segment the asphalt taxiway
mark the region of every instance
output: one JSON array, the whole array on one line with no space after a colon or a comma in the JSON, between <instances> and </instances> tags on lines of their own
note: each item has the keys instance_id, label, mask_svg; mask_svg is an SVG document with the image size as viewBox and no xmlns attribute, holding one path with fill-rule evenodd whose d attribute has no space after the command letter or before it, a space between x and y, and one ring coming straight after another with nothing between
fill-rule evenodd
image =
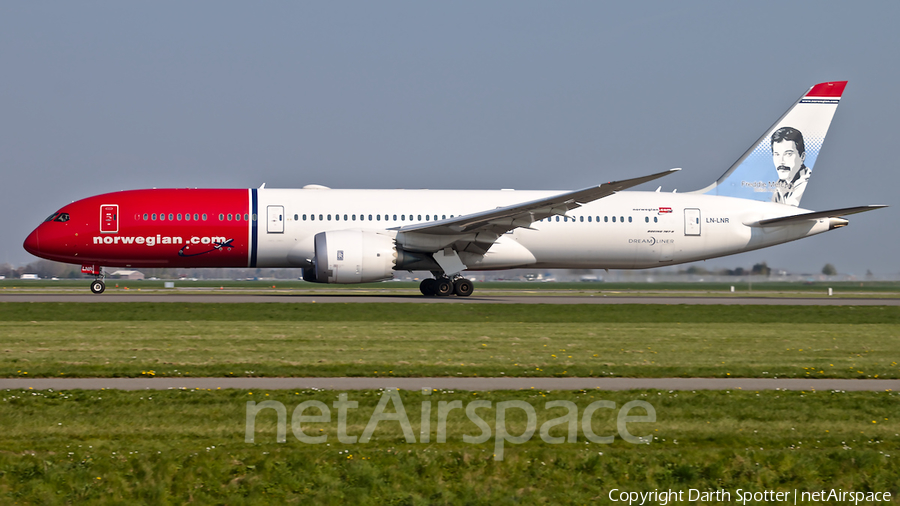
<instances>
[{"instance_id":1,"label":"asphalt taxiway","mask_svg":"<svg viewBox=\"0 0 900 506\"><path fill-rule=\"evenodd\" d=\"M478 378L427 377L413 378L374 378L352 377L308 378L206 378L28 378L0 379L0 390L11 389L62 390L77 389L91 390L110 389L126 390L211 389L288 390L296 389L359 390L393 388L404 390L418 390L429 389L475 391L508 390L602 390L609 391L650 389L679 391L696 390L760 390L877 391L900 390L900 380L856 379L692 378L508 378L500 377Z\"/></svg>"},{"instance_id":2,"label":"asphalt taxiway","mask_svg":"<svg viewBox=\"0 0 900 506\"><path fill-rule=\"evenodd\" d=\"M276 294L219 294L207 292L192 293L150 294L128 293L100 294L74 294L6 293L0 294L0 302L36 302L81 303L112 302L116 303L139 302L206 303L426 303L473 304L656 304L683 305L790 305L813 306L900 306L900 298L799 297L755 296L732 296L724 294L720 296L644 295L640 296L610 295L500 295L496 296L488 295L464 297L426 297L419 295L352 295L320 294L311 295L290 293Z\"/></svg>"}]
</instances>

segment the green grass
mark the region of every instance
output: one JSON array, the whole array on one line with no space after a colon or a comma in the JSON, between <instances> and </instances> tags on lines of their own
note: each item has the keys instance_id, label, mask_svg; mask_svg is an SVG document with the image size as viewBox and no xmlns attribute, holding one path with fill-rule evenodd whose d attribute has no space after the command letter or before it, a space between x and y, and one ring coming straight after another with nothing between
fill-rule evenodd
<instances>
[{"instance_id":1,"label":"green grass","mask_svg":"<svg viewBox=\"0 0 900 506\"><path fill-rule=\"evenodd\" d=\"M300 401L319 400L331 406L338 393L307 391L172 391L142 392L98 391L41 392L0 391L0 502L7 504L209 504L443 504L447 503L508 504L607 502L609 490L700 489L798 490L844 489L900 492L896 477L900 471L900 392L684 392L644 391L622 392L437 392L427 397L418 392L400 393L414 432L418 436L421 402L488 400L492 403L521 399L535 406L539 425L566 412L559 408L546 410L544 402L565 399L577 403L580 415L587 404L600 399L615 401L617 409L634 398L651 402L658 418L655 423L629 424L631 433L655 437L650 445L633 445L617 437L612 445L588 444L579 426L576 443L547 444L537 435L522 445L506 444L504 461L493 460L494 439L482 444L464 444L462 434L478 435L481 430L458 409L450 413L447 443L436 443L436 408L432 408L431 443L406 443L397 422L380 422L370 443L342 444L336 440L336 408L332 412L332 423L303 425L307 433L328 435L328 443L312 445L299 442L288 429L286 443L275 443L275 411L259 413L254 443L244 443L246 401L276 400L286 405L288 417ZM348 392L359 405L348 417L348 434L360 435L380 396L378 391ZM593 430L599 435L616 435L613 410L602 409L595 414ZM524 417L515 415L508 420L510 434L524 431ZM480 409L479 414L493 427L493 409ZM550 435L564 435L559 426Z\"/></svg>"},{"instance_id":2,"label":"green grass","mask_svg":"<svg viewBox=\"0 0 900 506\"><path fill-rule=\"evenodd\" d=\"M819 281L797 282L770 281L763 277L752 279L752 286L744 276L739 280L724 282L609 282L605 283L587 282L478 282L475 290L539 292L566 291L595 293L620 291L635 292L729 292L732 285L742 295L755 292L780 292L825 293L830 286L840 295L856 293L876 293L886 295L900 295L900 281ZM362 290L375 291L386 290L391 291L400 290L418 294L418 282L401 281L350 285L324 285L289 279L270 280L200 280L194 281L174 280L177 288L216 288L223 287L230 290L267 290L273 288L295 290L302 292L342 292ZM41 280L26 280L12 279L0 280L0 290L21 290L38 289L42 291L57 289L78 289L87 290L90 279ZM121 280L107 279L107 286L112 290L117 283L121 287L162 290L166 280Z\"/></svg>"},{"instance_id":3,"label":"green grass","mask_svg":"<svg viewBox=\"0 0 900 506\"><path fill-rule=\"evenodd\" d=\"M272 321L295 322L420 322L483 323L490 326L506 322L568 323L771 323L900 324L900 306L746 306L625 304L621 305L477 304L343 303L316 304L312 303L166 303L148 302L112 303L68 303L0 302L0 321Z\"/></svg>"},{"instance_id":4,"label":"green grass","mask_svg":"<svg viewBox=\"0 0 900 506\"><path fill-rule=\"evenodd\" d=\"M0 377L292 376L483 376L542 377L547 376L877 378L900 378L900 307L720 306L656 306L340 304L191 304L151 303L117 304L0 303Z\"/></svg>"}]
</instances>

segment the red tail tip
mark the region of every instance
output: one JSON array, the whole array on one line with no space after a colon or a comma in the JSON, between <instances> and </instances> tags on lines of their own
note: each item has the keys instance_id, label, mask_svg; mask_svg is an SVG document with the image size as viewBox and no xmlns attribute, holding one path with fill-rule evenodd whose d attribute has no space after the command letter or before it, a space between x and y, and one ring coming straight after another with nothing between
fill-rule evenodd
<instances>
[{"instance_id":1,"label":"red tail tip","mask_svg":"<svg viewBox=\"0 0 900 506\"><path fill-rule=\"evenodd\" d=\"M806 97L841 97L847 83L847 81L839 81L835 82L829 82L817 84L807 93Z\"/></svg>"}]
</instances>

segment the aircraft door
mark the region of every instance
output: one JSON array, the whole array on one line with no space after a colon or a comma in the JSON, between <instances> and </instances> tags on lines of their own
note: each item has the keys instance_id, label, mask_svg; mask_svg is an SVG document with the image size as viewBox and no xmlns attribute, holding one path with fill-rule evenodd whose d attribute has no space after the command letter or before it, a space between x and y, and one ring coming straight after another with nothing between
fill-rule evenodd
<instances>
[{"instance_id":1,"label":"aircraft door","mask_svg":"<svg viewBox=\"0 0 900 506\"><path fill-rule=\"evenodd\" d=\"M284 233L284 206L267 206L267 233Z\"/></svg>"},{"instance_id":2,"label":"aircraft door","mask_svg":"<svg viewBox=\"0 0 900 506\"><path fill-rule=\"evenodd\" d=\"M699 209L685 209L685 236L701 236L701 222L700 224L701 214Z\"/></svg>"},{"instance_id":3,"label":"aircraft door","mask_svg":"<svg viewBox=\"0 0 900 506\"><path fill-rule=\"evenodd\" d=\"M118 205L100 205L100 233L118 233Z\"/></svg>"}]
</instances>

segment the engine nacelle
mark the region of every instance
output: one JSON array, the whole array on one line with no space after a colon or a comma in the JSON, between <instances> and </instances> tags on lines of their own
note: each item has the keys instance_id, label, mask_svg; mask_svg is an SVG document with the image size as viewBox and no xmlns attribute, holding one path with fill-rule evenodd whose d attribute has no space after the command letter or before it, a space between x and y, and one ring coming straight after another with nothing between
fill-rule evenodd
<instances>
[{"instance_id":1,"label":"engine nacelle","mask_svg":"<svg viewBox=\"0 0 900 506\"><path fill-rule=\"evenodd\" d=\"M303 269L304 279L308 281L323 283L349 284L379 281L392 278L397 255L393 238L376 232L357 230L337 230L318 233L315 237L315 269Z\"/></svg>"}]
</instances>

